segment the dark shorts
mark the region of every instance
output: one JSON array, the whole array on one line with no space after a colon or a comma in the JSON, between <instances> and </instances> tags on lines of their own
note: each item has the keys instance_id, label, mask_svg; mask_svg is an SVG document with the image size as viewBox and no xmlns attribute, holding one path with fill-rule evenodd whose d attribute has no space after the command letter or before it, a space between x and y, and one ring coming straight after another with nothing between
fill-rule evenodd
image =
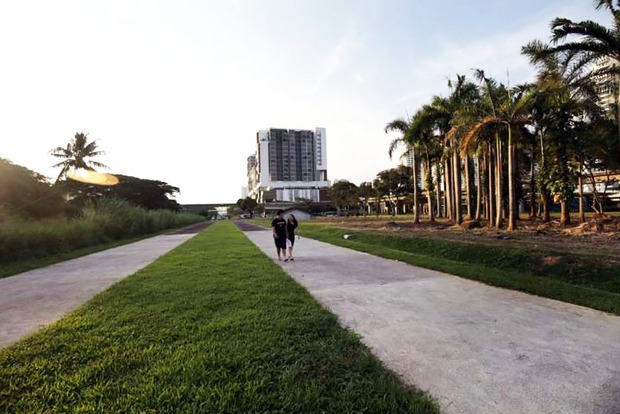
<instances>
[{"instance_id":1,"label":"dark shorts","mask_svg":"<svg viewBox=\"0 0 620 414\"><path fill-rule=\"evenodd\" d=\"M290 242L290 246L293 247L295 242L295 238L293 236L292 238L288 238L288 239Z\"/></svg>"},{"instance_id":2,"label":"dark shorts","mask_svg":"<svg viewBox=\"0 0 620 414\"><path fill-rule=\"evenodd\" d=\"M274 240L276 247L282 249L286 249L286 237L275 237Z\"/></svg>"}]
</instances>

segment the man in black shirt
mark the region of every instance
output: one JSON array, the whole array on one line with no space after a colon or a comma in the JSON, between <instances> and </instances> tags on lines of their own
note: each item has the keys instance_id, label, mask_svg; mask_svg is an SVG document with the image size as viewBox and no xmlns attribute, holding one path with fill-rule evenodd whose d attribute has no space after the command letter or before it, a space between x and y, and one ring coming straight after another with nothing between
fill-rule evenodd
<instances>
[{"instance_id":1,"label":"man in black shirt","mask_svg":"<svg viewBox=\"0 0 620 414\"><path fill-rule=\"evenodd\" d=\"M286 257L286 250L287 230L286 221L283 217L283 210L277 210L277 216L272 222L272 230L277 252L278 260L282 261L281 255L285 257L284 261L289 261Z\"/></svg>"}]
</instances>

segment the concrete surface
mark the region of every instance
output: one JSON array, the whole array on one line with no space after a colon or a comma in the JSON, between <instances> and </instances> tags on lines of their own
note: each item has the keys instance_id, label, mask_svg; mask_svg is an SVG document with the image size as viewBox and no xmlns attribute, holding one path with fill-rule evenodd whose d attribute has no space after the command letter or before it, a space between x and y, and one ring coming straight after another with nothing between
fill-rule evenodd
<instances>
[{"instance_id":1,"label":"concrete surface","mask_svg":"<svg viewBox=\"0 0 620 414\"><path fill-rule=\"evenodd\" d=\"M302 238L295 243L295 262L277 262L316 298L339 317L341 323L360 334L363 340L383 362L407 381L437 398L443 413L466 414L504 413L533 414L551 413L620 414L620 318L586 308L498 288L308 239ZM270 257L275 258L275 248L270 231L247 231L246 235Z\"/></svg>"},{"instance_id":2,"label":"concrete surface","mask_svg":"<svg viewBox=\"0 0 620 414\"><path fill-rule=\"evenodd\" d=\"M183 234L162 235L118 247L5 278L0 279L0 349L7 346L51 323L56 321L117 281L134 273L195 235L195 231Z\"/></svg>"}]
</instances>

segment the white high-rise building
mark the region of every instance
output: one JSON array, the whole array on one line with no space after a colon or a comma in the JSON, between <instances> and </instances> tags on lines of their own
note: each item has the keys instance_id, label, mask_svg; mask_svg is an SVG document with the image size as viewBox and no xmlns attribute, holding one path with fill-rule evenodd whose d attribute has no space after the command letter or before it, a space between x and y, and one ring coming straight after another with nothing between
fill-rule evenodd
<instances>
[{"instance_id":1,"label":"white high-rise building","mask_svg":"<svg viewBox=\"0 0 620 414\"><path fill-rule=\"evenodd\" d=\"M256 138L256 152L249 157L247 165L248 183L248 195L261 203L270 202L292 202L302 199L310 200L316 202L326 200L329 183L327 177L326 134L325 128L318 128L314 131L306 130L292 130L272 128L258 131Z\"/></svg>"}]
</instances>

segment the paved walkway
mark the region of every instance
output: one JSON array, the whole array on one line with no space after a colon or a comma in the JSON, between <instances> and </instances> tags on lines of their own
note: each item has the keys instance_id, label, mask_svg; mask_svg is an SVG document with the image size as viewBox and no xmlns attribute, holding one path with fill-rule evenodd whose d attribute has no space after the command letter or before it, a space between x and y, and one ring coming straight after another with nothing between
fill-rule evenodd
<instances>
[{"instance_id":1,"label":"paved walkway","mask_svg":"<svg viewBox=\"0 0 620 414\"><path fill-rule=\"evenodd\" d=\"M7 347L22 338L59 319L114 283L134 273L192 237L211 223L199 223L165 235L161 235L31 271L0 279L0 348Z\"/></svg>"},{"instance_id":2,"label":"paved walkway","mask_svg":"<svg viewBox=\"0 0 620 414\"><path fill-rule=\"evenodd\" d=\"M620 318L589 309L518 292L491 287L472 281L308 239L302 238L296 242L296 260L292 262L276 262L315 297L338 316L343 324L360 334L363 340L383 362L406 380L436 397L444 413L473 414L498 413L536 414L551 413L620 414ZM246 235L270 257L276 256L271 231L245 231Z\"/></svg>"}]
</instances>

